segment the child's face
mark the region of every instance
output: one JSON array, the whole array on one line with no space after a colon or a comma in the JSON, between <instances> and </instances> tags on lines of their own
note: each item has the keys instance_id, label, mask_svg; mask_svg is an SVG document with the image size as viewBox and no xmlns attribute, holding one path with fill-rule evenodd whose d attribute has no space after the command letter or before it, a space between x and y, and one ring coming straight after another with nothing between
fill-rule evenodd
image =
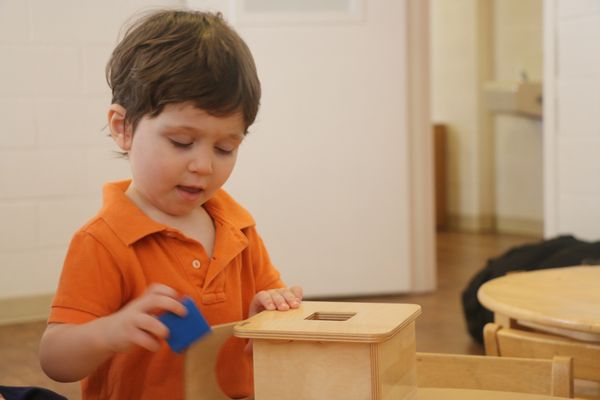
<instances>
[{"instance_id":1,"label":"child's face","mask_svg":"<svg viewBox=\"0 0 600 400\"><path fill-rule=\"evenodd\" d=\"M244 139L245 125L240 113L225 117L216 117L188 103L167 105L157 117L152 118L145 116L140 120L127 150L132 172L133 181L127 193L140 198L146 206L173 216L184 216L203 204L228 180L236 162L238 148Z\"/></svg>"}]
</instances>

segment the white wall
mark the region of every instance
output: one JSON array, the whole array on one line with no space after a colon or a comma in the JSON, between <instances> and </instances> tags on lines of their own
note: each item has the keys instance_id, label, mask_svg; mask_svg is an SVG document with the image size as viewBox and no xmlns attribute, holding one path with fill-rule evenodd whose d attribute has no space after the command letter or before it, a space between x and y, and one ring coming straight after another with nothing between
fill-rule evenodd
<instances>
[{"instance_id":1,"label":"white wall","mask_svg":"<svg viewBox=\"0 0 600 400\"><path fill-rule=\"evenodd\" d=\"M364 20L347 23L283 26L239 25L239 29L255 54L264 89L263 106L228 188L254 213L273 257L288 281L307 285L307 293L323 295L364 292L394 292L433 287L433 218L425 222L412 212L415 201L427 210L429 202L413 195L410 182L420 173L419 186L428 190L430 181L426 166L415 173L410 168L409 150L412 143L407 136L410 119L407 114L406 24L401 24L409 1L364 1L368 5ZM5 0L0 3L0 120L4 121L0 139L0 279L0 299L51 293L56 285L64 254L72 233L99 209L101 183L128 176L127 162L113 158L114 147L103 128L110 96L104 77L104 67L124 19L137 10L153 5L181 6L182 1L153 1ZM431 161L426 143L421 160ZM225 4L215 0L204 4Z\"/></svg>"},{"instance_id":2,"label":"white wall","mask_svg":"<svg viewBox=\"0 0 600 400\"><path fill-rule=\"evenodd\" d=\"M545 0L545 91L546 95L545 112L548 117L544 127L545 189L545 234L549 236L568 233L589 240L600 240L600 234L600 138L600 40L600 0Z\"/></svg>"},{"instance_id":3,"label":"white wall","mask_svg":"<svg viewBox=\"0 0 600 400\"><path fill-rule=\"evenodd\" d=\"M95 214L100 204L101 182L128 177L126 161L115 160L111 152L114 148L104 129L106 108L110 101L110 95L104 76L104 68L110 52L116 43L119 29L125 19L135 11L159 2L121 1L84 2L77 0L3 0L0 5L0 118L3 122L0 134L0 219L2 226L0 233L0 297L26 296L52 292L56 284L66 247L74 230ZM159 4L178 5L177 1L163 1Z\"/></svg>"},{"instance_id":4,"label":"white wall","mask_svg":"<svg viewBox=\"0 0 600 400\"><path fill-rule=\"evenodd\" d=\"M238 28L254 52L264 89L261 114L248 139L254 150L242 152L238 167L229 187L255 214L274 260L288 281L302 284L309 294L321 296L404 292L412 290L411 266L409 158L406 124L406 30L405 1L370 1L361 20L331 24L301 21L283 26L275 22L245 23L239 18Z\"/></svg>"},{"instance_id":5,"label":"white wall","mask_svg":"<svg viewBox=\"0 0 600 400\"><path fill-rule=\"evenodd\" d=\"M499 114L494 114L495 172L495 199L497 229L499 232L541 235L543 231L543 157L542 122L541 118L531 118L514 114ZM531 81L542 81L543 68L542 43L542 0L494 0L494 17L494 81L518 81L523 71Z\"/></svg>"}]
</instances>

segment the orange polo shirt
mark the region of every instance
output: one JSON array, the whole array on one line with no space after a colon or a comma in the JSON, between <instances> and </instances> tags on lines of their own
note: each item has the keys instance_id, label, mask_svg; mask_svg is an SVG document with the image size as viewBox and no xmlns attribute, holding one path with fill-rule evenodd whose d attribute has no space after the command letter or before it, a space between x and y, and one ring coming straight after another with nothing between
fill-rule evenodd
<instances>
[{"instance_id":1,"label":"orange polo shirt","mask_svg":"<svg viewBox=\"0 0 600 400\"><path fill-rule=\"evenodd\" d=\"M50 323L84 323L116 312L129 302L143 294L151 283L161 283L171 287L181 294L191 296L208 322L212 325L246 319L251 300L258 291L285 286L272 264L250 214L221 189L204 206L215 223L216 233L213 257L209 258L200 243L187 237L178 230L154 221L144 214L125 194L130 180L106 184L104 188L104 204L98 215L76 232L70 245L49 319ZM138 347L112 357L82 382L83 399L154 400L183 400L183 356L172 352L165 342L159 351L151 352ZM241 339L233 338L225 345L218 363L218 377L225 392L231 397L243 397L252 394L252 359L242 351L245 344Z\"/></svg>"}]
</instances>

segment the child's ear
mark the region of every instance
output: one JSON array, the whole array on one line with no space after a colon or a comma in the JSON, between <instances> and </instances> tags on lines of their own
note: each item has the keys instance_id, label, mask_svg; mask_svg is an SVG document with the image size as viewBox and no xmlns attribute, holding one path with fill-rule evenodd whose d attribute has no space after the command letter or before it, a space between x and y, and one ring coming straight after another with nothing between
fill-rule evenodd
<instances>
[{"instance_id":1,"label":"child's ear","mask_svg":"<svg viewBox=\"0 0 600 400\"><path fill-rule=\"evenodd\" d=\"M108 125L113 139L122 151L130 151L133 135L131 125L126 122L126 109L118 104L110 104L108 111Z\"/></svg>"}]
</instances>

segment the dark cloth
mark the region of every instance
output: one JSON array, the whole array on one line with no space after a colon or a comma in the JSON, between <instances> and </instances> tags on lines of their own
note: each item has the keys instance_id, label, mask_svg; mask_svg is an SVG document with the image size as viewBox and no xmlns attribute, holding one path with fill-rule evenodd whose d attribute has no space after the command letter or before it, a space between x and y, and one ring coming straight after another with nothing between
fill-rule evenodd
<instances>
[{"instance_id":1,"label":"dark cloth","mask_svg":"<svg viewBox=\"0 0 600 400\"><path fill-rule=\"evenodd\" d=\"M580 240L570 235L566 235L534 243L518 246L497 257L488 260L484 268L477 273L470 281L462 293L462 305L469 333L479 344L483 342L483 328L486 323L493 321L493 313L483 307L477 298L477 292L480 286L489 280L502 276L508 272L521 270L526 271L548 268L552 268L582 265L595 265L600 264L600 242L589 242Z\"/></svg>"},{"instance_id":2,"label":"dark cloth","mask_svg":"<svg viewBox=\"0 0 600 400\"><path fill-rule=\"evenodd\" d=\"M67 400L67 398L49 390L41 388L35 387L16 387L0 386L0 394L7 400Z\"/></svg>"}]
</instances>

